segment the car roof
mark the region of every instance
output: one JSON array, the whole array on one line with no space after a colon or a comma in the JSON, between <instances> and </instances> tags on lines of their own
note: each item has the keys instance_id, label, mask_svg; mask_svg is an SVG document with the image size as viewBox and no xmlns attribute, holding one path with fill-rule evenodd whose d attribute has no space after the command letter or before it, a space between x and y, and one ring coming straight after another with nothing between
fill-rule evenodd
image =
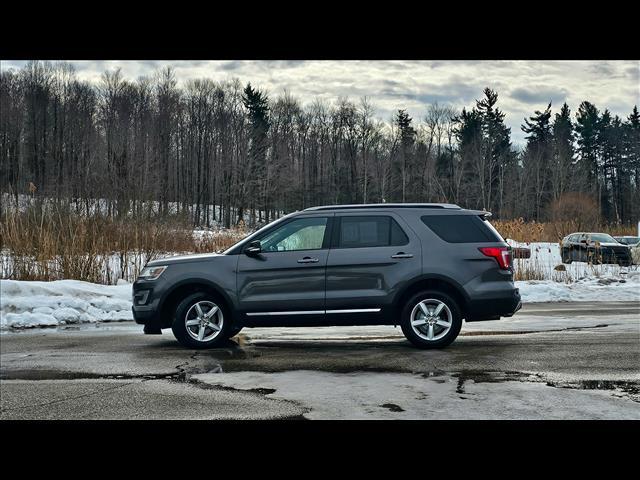
<instances>
[{"instance_id":1,"label":"car roof","mask_svg":"<svg viewBox=\"0 0 640 480\"><path fill-rule=\"evenodd\" d=\"M456 204L442 203L379 203L377 204L354 204L332 205L316 206L308 208L302 211L315 211L338 210L372 209L393 209L402 208L425 209L441 209L462 210L462 208Z\"/></svg>"},{"instance_id":2,"label":"car roof","mask_svg":"<svg viewBox=\"0 0 640 480\"><path fill-rule=\"evenodd\" d=\"M611 236L610 234L603 232L574 232L569 234L566 236L577 235L594 235L592 234L601 235L607 235Z\"/></svg>"}]
</instances>

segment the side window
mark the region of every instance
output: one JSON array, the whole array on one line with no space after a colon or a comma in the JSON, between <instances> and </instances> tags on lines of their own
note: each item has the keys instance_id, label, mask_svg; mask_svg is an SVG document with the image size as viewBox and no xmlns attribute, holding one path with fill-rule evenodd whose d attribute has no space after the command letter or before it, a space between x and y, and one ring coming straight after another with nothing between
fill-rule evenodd
<instances>
[{"instance_id":1,"label":"side window","mask_svg":"<svg viewBox=\"0 0 640 480\"><path fill-rule=\"evenodd\" d=\"M274 231L269 233L260 240L262 251L267 252L321 249L322 247L328 219L325 217L310 217L297 219L287 223Z\"/></svg>"},{"instance_id":2,"label":"side window","mask_svg":"<svg viewBox=\"0 0 640 480\"><path fill-rule=\"evenodd\" d=\"M340 218L340 228L336 248L353 248L372 247L395 246L405 245L410 241L402 229L392 217L388 216L345 216Z\"/></svg>"},{"instance_id":3,"label":"side window","mask_svg":"<svg viewBox=\"0 0 640 480\"><path fill-rule=\"evenodd\" d=\"M503 241L497 232L488 222L475 215L427 215L421 217L422 222L438 236L443 240L450 243L468 243L499 242Z\"/></svg>"}]
</instances>

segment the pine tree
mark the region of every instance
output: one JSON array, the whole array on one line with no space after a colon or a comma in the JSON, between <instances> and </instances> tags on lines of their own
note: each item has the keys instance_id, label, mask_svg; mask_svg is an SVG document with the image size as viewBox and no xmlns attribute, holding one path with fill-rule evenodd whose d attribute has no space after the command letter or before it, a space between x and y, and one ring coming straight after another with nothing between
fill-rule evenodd
<instances>
[{"instance_id":1,"label":"pine tree","mask_svg":"<svg viewBox=\"0 0 640 480\"><path fill-rule=\"evenodd\" d=\"M624 123L624 138L623 142L624 148L625 167L629 173L631 184L635 186L634 192L634 196L630 196L631 201L630 203L633 208L628 213L636 218L640 218L640 114L637 106L634 106L632 112Z\"/></svg>"},{"instance_id":2,"label":"pine tree","mask_svg":"<svg viewBox=\"0 0 640 480\"><path fill-rule=\"evenodd\" d=\"M243 219L247 196L249 192L256 192L263 196L267 188L266 181L266 157L268 146L268 132L270 127L268 98L266 94L253 88L249 82L243 92L242 102L247 110L250 128L249 137L249 167L242 185L241 196L238 207L238 223Z\"/></svg>"},{"instance_id":3,"label":"pine tree","mask_svg":"<svg viewBox=\"0 0 640 480\"><path fill-rule=\"evenodd\" d=\"M480 189L475 172L478 172L478 163L480 158L482 158L482 121L478 112L475 108L471 110L464 108L461 113L453 118L454 128L454 133L458 147L458 152L460 159L462 172L461 187L462 194L460 200L464 205L480 207L475 200L480 196Z\"/></svg>"},{"instance_id":4,"label":"pine tree","mask_svg":"<svg viewBox=\"0 0 640 480\"><path fill-rule=\"evenodd\" d=\"M598 160L599 138L598 138L600 119L600 115L598 109L590 102L585 101L580 104L576 117L576 128L578 148L580 155L580 168L584 169L587 173L587 181L590 188L594 191L596 190L598 178Z\"/></svg>"},{"instance_id":5,"label":"pine tree","mask_svg":"<svg viewBox=\"0 0 640 480\"><path fill-rule=\"evenodd\" d=\"M552 127L553 149L551 171L551 187L553 200L557 200L565 191L570 190L579 182L582 173L578 168L573 168L574 156L574 137L573 124L571 120L571 113L568 105L564 103L559 113L556 113ZM578 177L578 181L573 180Z\"/></svg>"},{"instance_id":6,"label":"pine tree","mask_svg":"<svg viewBox=\"0 0 640 480\"><path fill-rule=\"evenodd\" d=\"M512 159L511 151L510 130L504 123L505 114L496 107L499 94L489 88L484 88L485 97L481 100L476 101L476 112L480 119L482 135L481 146L481 157L476 165L476 170L479 176L482 204L482 208L497 210L500 216L504 208L504 184L507 170ZM498 193L498 199L493 195Z\"/></svg>"},{"instance_id":7,"label":"pine tree","mask_svg":"<svg viewBox=\"0 0 640 480\"><path fill-rule=\"evenodd\" d=\"M552 153L552 132L550 123L551 113L551 102L543 112L537 111L529 119L525 119L525 123L521 128L526 135L527 143L523 157L524 171L528 186L535 208L535 220L540 220L542 206L547 203L549 196L548 186L549 182L549 170Z\"/></svg>"},{"instance_id":8,"label":"pine tree","mask_svg":"<svg viewBox=\"0 0 640 480\"><path fill-rule=\"evenodd\" d=\"M399 110L396 116L395 121L399 131L399 162L398 167L400 179L401 201L405 202L407 198L407 193L408 173L413 170L413 150L415 142L416 132L412 125L412 119L405 110Z\"/></svg>"}]
</instances>

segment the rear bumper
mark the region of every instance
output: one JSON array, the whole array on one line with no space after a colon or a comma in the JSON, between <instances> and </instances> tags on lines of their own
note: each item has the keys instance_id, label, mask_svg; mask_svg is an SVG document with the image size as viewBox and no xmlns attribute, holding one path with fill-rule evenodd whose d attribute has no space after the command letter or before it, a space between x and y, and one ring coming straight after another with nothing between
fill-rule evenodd
<instances>
[{"instance_id":1,"label":"rear bumper","mask_svg":"<svg viewBox=\"0 0 640 480\"><path fill-rule=\"evenodd\" d=\"M469 322L477 321L496 320L502 317L511 317L522 307L521 296L518 288L514 288L508 295L471 301L469 307L469 312L465 320Z\"/></svg>"}]
</instances>

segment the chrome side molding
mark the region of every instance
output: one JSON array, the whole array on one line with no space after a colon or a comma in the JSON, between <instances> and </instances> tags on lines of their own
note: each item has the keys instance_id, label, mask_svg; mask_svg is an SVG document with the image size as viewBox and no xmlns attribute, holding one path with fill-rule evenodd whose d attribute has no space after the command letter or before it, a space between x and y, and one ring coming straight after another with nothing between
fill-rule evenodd
<instances>
[{"instance_id":1,"label":"chrome side molding","mask_svg":"<svg viewBox=\"0 0 640 480\"><path fill-rule=\"evenodd\" d=\"M288 315L307 315L330 314L339 314L362 313L376 313L381 311L381 308L371 308L367 309L351 309L329 310L319 310L297 311L268 312L254 312L246 313L247 316L265 316Z\"/></svg>"}]
</instances>

